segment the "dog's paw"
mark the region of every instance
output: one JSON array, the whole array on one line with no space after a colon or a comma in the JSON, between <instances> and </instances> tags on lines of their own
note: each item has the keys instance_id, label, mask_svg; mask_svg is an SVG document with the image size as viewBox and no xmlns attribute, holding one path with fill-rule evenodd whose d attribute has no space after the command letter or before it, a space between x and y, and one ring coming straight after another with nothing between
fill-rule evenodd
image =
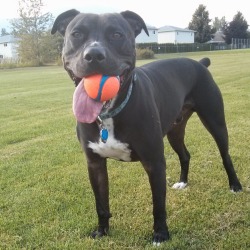
<instances>
[{"instance_id":1,"label":"dog's paw","mask_svg":"<svg viewBox=\"0 0 250 250\"><path fill-rule=\"evenodd\" d=\"M91 234L91 238L95 239L100 238L104 236L107 236L108 234L108 230L103 229L99 229L97 230L92 232Z\"/></svg>"},{"instance_id":2,"label":"dog's paw","mask_svg":"<svg viewBox=\"0 0 250 250\"><path fill-rule=\"evenodd\" d=\"M158 247L162 244L159 242L153 242L153 246L156 246Z\"/></svg>"},{"instance_id":3,"label":"dog's paw","mask_svg":"<svg viewBox=\"0 0 250 250\"><path fill-rule=\"evenodd\" d=\"M184 189L187 185L187 183L182 182L178 182L176 183L171 187L174 189Z\"/></svg>"},{"instance_id":4,"label":"dog's paw","mask_svg":"<svg viewBox=\"0 0 250 250\"><path fill-rule=\"evenodd\" d=\"M164 232L157 233L155 232L153 236L153 246L160 246L161 243L166 241L169 240L170 240L170 236L168 231Z\"/></svg>"},{"instance_id":5,"label":"dog's paw","mask_svg":"<svg viewBox=\"0 0 250 250\"><path fill-rule=\"evenodd\" d=\"M231 192L235 193L240 192L242 191L242 187L240 183L236 184L230 185L230 188Z\"/></svg>"}]
</instances>

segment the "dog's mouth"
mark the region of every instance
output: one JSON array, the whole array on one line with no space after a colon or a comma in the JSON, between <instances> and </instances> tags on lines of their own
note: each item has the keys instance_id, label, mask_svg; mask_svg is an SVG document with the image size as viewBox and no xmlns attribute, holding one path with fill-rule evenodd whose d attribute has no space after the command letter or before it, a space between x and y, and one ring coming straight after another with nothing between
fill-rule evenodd
<instances>
[{"instance_id":1,"label":"dog's mouth","mask_svg":"<svg viewBox=\"0 0 250 250\"><path fill-rule=\"evenodd\" d=\"M84 78L79 78L72 75L73 76L76 87L73 97L73 112L77 120L78 121L82 123L91 123L95 121L101 112L102 109L105 102L102 102L96 101L89 97L84 87ZM119 77L120 77L120 82L121 86L123 85L127 78L129 74L130 70L126 69Z\"/></svg>"},{"instance_id":2,"label":"dog's mouth","mask_svg":"<svg viewBox=\"0 0 250 250\"><path fill-rule=\"evenodd\" d=\"M86 76L81 78L74 75L73 71L72 71L68 69L66 69L70 77L73 81L75 85L76 88L82 80L83 79L86 77L93 75L95 74L91 74L87 75ZM127 69L120 75L118 75L120 79L120 81L121 87L127 78L128 78L130 70L128 69ZM96 74L98 74L97 72Z\"/></svg>"},{"instance_id":3,"label":"dog's mouth","mask_svg":"<svg viewBox=\"0 0 250 250\"><path fill-rule=\"evenodd\" d=\"M73 112L77 120L78 121L82 123L91 123L95 121L100 113L104 103L95 101L88 96L84 87L84 79L82 79L79 83L75 90L73 97Z\"/></svg>"}]
</instances>

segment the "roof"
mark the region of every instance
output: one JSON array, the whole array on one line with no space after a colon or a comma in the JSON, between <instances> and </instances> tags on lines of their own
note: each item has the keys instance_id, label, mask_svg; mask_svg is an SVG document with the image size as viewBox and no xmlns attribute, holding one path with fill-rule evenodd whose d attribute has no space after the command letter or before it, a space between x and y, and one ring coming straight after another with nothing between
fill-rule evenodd
<instances>
[{"instance_id":1,"label":"roof","mask_svg":"<svg viewBox=\"0 0 250 250\"><path fill-rule=\"evenodd\" d=\"M224 37L225 37L222 31L217 31L214 35L213 33L213 38L209 41L207 42L210 43L225 43L225 41Z\"/></svg>"},{"instance_id":2,"label":"roof","mask_svg":"<svg viewBox=\"0 0 250 250\"><path fill-rule=\"evenodd\" d=\"M17 39L12 35L3 35L5 36L0 36L0 44L7 43L13 43L17 41Z\"/></svg>"},{"instance_id":3,"label":"roof","mask_svg":"<svg viewBox=\"0 0 250 250\"><path fill-rule=\"evenodd\" d=\"M154 26L146 24L147 29L150 30L157 30L159 29Z\"/></svg>"},{"instance_id":4,"label":"roof","mask_svg":"<svg viewBox=\"0 0 250 250\"><path fill-rule=\"evenodd\" d=\"M167 32L179 31L182 32L195 32L195 31L187 29L177 27L173 26L164 26L158 29L158 33Z\"/></svg>"}]
</instances>

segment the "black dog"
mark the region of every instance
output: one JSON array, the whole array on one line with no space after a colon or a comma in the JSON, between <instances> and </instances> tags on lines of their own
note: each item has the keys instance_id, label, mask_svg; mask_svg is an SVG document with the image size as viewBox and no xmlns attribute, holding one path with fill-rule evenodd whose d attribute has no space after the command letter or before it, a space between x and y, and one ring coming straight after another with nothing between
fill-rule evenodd
<instances>
[{"instance_id":1,"label":"black dog","mask_svg":"<svg viewBox=\"0 0 250 250\"><path fill-rule=\"evenodd\" d=\"M77 117L77 134L80 142L86 154L90 181L94 192L99 223L97 231L93 232L92 237L107 235L109 228L109 220L110 216L108 177L106 163L106 158L113 158L124 161L140 161L148 174L152 192L154 224L154 230L153 241L157 243L170 239L166 220L166 165L165 161L163 137L167 135L169 142L179 156L181 167L181 173L179 182L173 186L177 188L184 188L187 183L190 156L184 144L185 125L193 112L197 113L204 125L214 138L218 146L228 178L230 189L236 192L242 189L241 185L236 175L228 150L228 135L224 115L223 100L220 92L206 66L210 64L209 59L204 59L199 62L185 58L156 61L135 69L135 37L143 30L148 33L146 26L142 18L129 10L118 14L82 14L75 10L70 10L58 16L51 31L52 35L57 31L64 36L63 59L65 69L78 86L75 93L75 102L74 111ZM94 101L87 97L80 82L84 77L98 73L111 76L120 76L121 86L118 95L112 100L102 104ZM100 133L109 131L108 138L104 138Z\"/></svg>"}]
</instances>

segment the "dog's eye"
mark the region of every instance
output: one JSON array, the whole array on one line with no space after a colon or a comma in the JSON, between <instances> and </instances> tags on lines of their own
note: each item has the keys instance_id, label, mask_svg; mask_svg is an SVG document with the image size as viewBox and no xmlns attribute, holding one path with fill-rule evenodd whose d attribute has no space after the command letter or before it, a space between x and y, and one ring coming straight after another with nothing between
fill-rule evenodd
<instances>
[{"instance_id":1,"label":"dog's eye","mask_svg":"<svg viewBox=\"0 0 250 250\"><path fill-rule=\"evenodd\" d=\"M72 36L75 38L79 39L83 37L83 34L80 32L76 31L72 33Z\"/></svg>"},{"instance_id":2,"label":"dog's eye","mask_svg":"<svg viewBox=\"0 0 250 250\"><path fill-rule=\"evenodd\" d=\"M119 32L116 32L112 34L112 38L113 40L117 40L121 39L123 35Z\"/></svg>"}]
</instances>

